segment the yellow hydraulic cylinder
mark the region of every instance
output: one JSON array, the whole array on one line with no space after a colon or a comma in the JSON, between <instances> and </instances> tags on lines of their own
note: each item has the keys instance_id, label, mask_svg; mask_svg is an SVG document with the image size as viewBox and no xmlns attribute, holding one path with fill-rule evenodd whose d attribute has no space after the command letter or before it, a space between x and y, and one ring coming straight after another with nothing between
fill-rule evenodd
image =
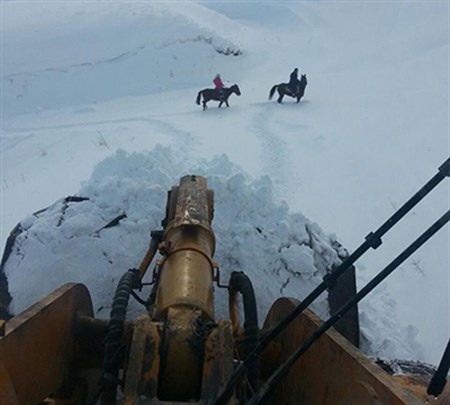
<instances>
[{"instance_id":1,"label":"yellow hydraulic cylinder","mask_svg":"<svg viewBox=\"0 0 450 405\"><path fill-rule=\"evenodd\" d=\"M213 192L207 189L206 179L199 176L184 176L180 181L180 186L172 188L168 201L166 222L162 250L164 258L160 267L156 303L155 318L164 317L170 307L181 305L199 309L210 319L214 319L213 292L213 276L214 266L212 260L215 247L215 238L210 224L212 219L213 201Z\"/></svg>"},{"instance_id":2,"label":"yellow hydraulic cylinder","mask_svg":"<svg viewBox=\"0 0 450 405\"><path fill-rule=\"evenodd\" d=\"M158 397L163 400L174 401L183 401L198 400L201 395L204 354L204 344L210 326L214 318L213 291L214 265L212 259L215 247L215 238L211 226L213 211L213 192L207 189L206 179L199 176L184 176L180 181L179 187L173 187L169 194L166 213L164 234L160 249L163 256L159 266L156 299L153 318L164 321L164 331L162 340L161 363L159 374Z\"/></svg>"}]
</instances>

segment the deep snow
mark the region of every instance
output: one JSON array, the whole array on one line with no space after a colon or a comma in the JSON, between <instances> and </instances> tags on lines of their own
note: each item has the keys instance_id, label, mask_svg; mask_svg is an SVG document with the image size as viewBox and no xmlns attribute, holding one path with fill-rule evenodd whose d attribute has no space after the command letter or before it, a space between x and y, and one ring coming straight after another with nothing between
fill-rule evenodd
<instances>
[{"instance_id":1,"label":"deep snow","mask_svg":"<svg viewBox=\"0 0 450 405\"><path fill-rule=\"evenodd\" d=\"M263 309L281 294L300 298L319 279L310 265L313 252L299 243L279 252L276 247L291 239L304 240L304 223L316 223L333 237L317 229L321 243L336 239L351 252L437 171L438 166L449 156L449 7L448 1L420 2L112 2L39 2L10 1L1 3L1 109L1 245L16 222L47 237L44 251L31 250L27 260L45 251L54 261L51 283L40 283L46 262L35 262L27 270L5 269L16 292L14 307L17 311L47 289L76 276L102 280L107 268L95 265L105 258L118 237L114 229L92 252L87 266L83 243L69 256L73 273L67 267L68 256L61 256L57 236L66 230L79 241L116 212L133 208L124 227L129 240L120 235L120 243L145 247L147 240L130 231L135 228L144 236L162 217L165 191L189 170L207 176L220 197L215 219L216 236L224 251L231 250L233 261L218 250L222 268L231 272L234 259L247 268L256 256L262 269L242 269L253 273ZM362 329L371 341L370 354L438 362L450 332L449 230L447 226L360 305ZM358 284L363 285L450 206L449 181L445 182L385 237L383 245L357 262ZM96 195L101 206L75 208L64 230L51 229L51 219L29 217L33 212L69 194ZM216 72L241 87L242 97L231 96L229 109L216 109L213 103L205 113L194 102L198 91L210 85ZM285 81L295 65L309 77L305 97L298 106L289 99L282 105L267 101L268 91L275 84ZM287 261L286 269L303 272L281 290L289 274L272 272L276 261ZM263 252L254 227L272 229L269 249ZM118 273L136 265L117 252L113 259ZM107 302L113 287L96 292ZM289 231L282 239L275 218ZM233 234L225 226L226 221L233 221ZM49 212L58 217L58 204ZM243 242L251 234L253 244Z\"/></svg>"}]
</instances>

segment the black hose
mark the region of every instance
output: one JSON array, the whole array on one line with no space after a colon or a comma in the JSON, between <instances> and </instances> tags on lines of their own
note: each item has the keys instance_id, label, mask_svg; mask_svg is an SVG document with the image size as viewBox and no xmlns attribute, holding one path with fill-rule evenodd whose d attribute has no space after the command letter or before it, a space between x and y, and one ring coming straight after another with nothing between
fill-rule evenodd
<instances>
[{"instance_id":1,"label":"black hose","mask_svg":"<svg viewBox=\"0 0 450 405\"><path fill-rule=\"evenodd\" d=\"M123 334L124 325L128 303L132 290L136 285L139 280L139 271L136 269L130 269L121 278L118 283L113 301L108 328L105 339L104 352L103 371L101 379L101 384L103 385L102 404L115 404L118 381L119 370L121 365L122 355L122 347L121 342Z\"/></svg>"},{"instance_id":2,"label":"black hose","mask_svg":"<svg viewBox=\"0 0 450 405\"><path fill-rule=\"evenodd\" d=\"M256 301L253 287L249 277L242 272L232 272L231 275L229 284L230 292L234 290L240 292L243 298L244 314L245 318L244 323L244 349L245 351L244 356L246 357L255 350L259 342L259 330ZM255 356L248 365L248 380L253 390L257 390L259 373L259 365L258 358Z\"/></svg>"}]
</instances>

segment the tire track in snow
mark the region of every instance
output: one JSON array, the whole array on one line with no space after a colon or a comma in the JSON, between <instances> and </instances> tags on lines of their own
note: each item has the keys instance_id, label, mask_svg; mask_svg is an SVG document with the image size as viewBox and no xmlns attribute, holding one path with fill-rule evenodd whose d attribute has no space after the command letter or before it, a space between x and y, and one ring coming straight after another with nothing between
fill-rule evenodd
<instances>
[{"instance_id":1,"label":"tire track in snow","mask_svg":"<svg viewBox=\"0 0 450 405\"><path fill-rule=\"evenodd\" d=\"M149 117L145 117L139 116L128 118L121 118L106 120L79 121L71 124L58 124L46 126L20 127L11 127L5 126L3 129L9 133L34 132L40 131L55 130L88 127L113 124L118 124L140 122L153 122L158 120L151 119L154 117L168 117L180 115L188 115L196 113L195 111L189 111L187 112L176 113L166 114L156 114Z\"/></svg>"},{"instance_id":2,"label":"tire track in snow","mask_svg":"<svg viewBox=\"0 0 450 405\"><path fill-rule=\"evenodd\" d=\"M259 141L261 146L261 159L262 173L269 175L275 187L281 194L283 199L288 199L290 193L287 178L290 174L292 167L291 158L287 142L270 130L270 125L273 120L275 115L274 110L274 106L270 104L257 109L259 110L252 118L251 130Z\"/></svg>"},{"instance_id":3,"label":"tire track in snow","mask_svg":"<svg viewBox=\"0 0 450 405\"><path fill-rule=\"evenodd\" d=\"M71 124L59 124L50 126L16 127L6 129L7 133L18 134L10 138L4 137L2 139L8 139L7 147L3 146L2 153L8 149L12 149L21 142L38 133L43 132L67 130L76 130L86 128L86 129L95 130L103 136L103 132L99 132L102 127L117 124L122 124L121 130L131 130L126 124L142 123L143 122L148 125L147 132L157 132L161 133L168 139L170 139L169 144L173 151L183 157L183 160L192 157L192 152L199 139L190 132L182 130L177 127L159 119L153 119L150 117L135 117L131 118L121 118L110 120L86 121L82 121ZM167 114L155 115L155 117L170 117L174 115L192 114L190 113ZM57 144L72 136L71 134L64 136L58 135ZM32 133L27 136L18 135L24 133ZM6 142L1 143L6 144Z\"/></svg>"},{"instance_id":4,"label":"tire track in snow","mask_svg":"<svg viewBox=\"0 0 450 405\"><path fill-rule=\"evenodd\" d=\"M17 145L32 138L35 135L31 133L31 134L13 137L8 137L1 135L0 138L0 153L4 153L8 150L12 149Z\"/></svg>"},{"instance_id":5,"label":"tire track in snow","mask_svg":"<svg viewBox=\"0 0 450 405\"><path fill-rule=\"evenodd\" d=\"M57 67L50 67L37 70L32 72L26 71L17 72L7 75L3 79L7 81L12 85L16 80L20 79L27 83L27 80L22 77L30 77L30 76L34 78L41 74L50 72L51 73L60 73L65 74L77 69L83 69L87 67L91 68L100 65L116 63L126 59L128 59L137 55L146 48L143 44L134 48L111 57L106 59L102 59L94 61L88 61L70 65Z\"/></svg>"}]
</instances>

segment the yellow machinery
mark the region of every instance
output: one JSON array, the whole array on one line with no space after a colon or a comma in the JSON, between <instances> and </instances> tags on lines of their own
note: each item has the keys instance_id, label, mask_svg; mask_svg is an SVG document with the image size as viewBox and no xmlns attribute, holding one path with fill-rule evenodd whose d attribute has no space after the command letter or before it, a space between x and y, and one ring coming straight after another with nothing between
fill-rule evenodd
<instances>
[{"instance_id":1,"label":"yellow machinery","mask_svg":"<svg viewBox=\"0 0 450 405\"><path fill-rule=\"evenodd\" d=\"M269 387L271 375L285 363L296 349L324 324L311 312L306 309L260 349L257 345L300 304L292 299L282 298L274 303L262 327L259 331L254 294L248 278L242 273L233 273L228 285L222 285L218 265L214 262L215 238L211 225L213 217L213 191L208 189L205 177L185 176L169 191L163 230L153 232L150 247L139 269L130 270L121 279L116 290L109 321L94 319L90 297L86 287L80 284L66 284L24 312L6 322L0 320L0 405L71 404L227 404L259 403L288 404L393 404L421 404L430 399L422 382L404 377L400 379L391 376L364 355L333 329L328 330L296 361ZM158 250L160 254L153 275L153 291L146 305L145 313L133 320L125 320L128 301L134 289L141 287L143 277ZM214 285L228 289L230 297L230 320L216 320L214 313ZM243 298L245 321L241 328L237 301L238 292ZM435 404L444 404L449 397L447 392ZM261 387L266 387L266 396L256 395Z\"/></svg>"}]
</instances>

